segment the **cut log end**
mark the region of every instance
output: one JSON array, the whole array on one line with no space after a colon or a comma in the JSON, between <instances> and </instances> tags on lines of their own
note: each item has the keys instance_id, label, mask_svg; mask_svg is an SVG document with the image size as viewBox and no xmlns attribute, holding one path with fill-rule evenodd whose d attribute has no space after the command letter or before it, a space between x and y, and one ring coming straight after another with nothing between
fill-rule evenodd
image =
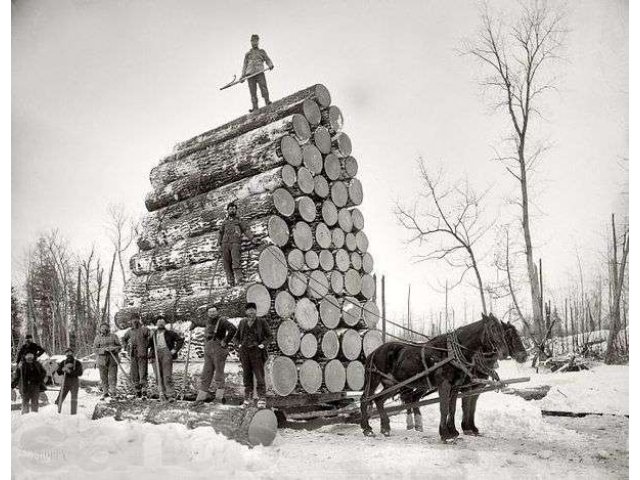
<instances>
[{"instance_id":1,"label":"cut log end","mask_svg":"<svg viewBox=\"0 0 640 480\"><path fill-rule=\"evenodd\" d=\"M346 370L346 380L348 388L352 391L360 391L364 388L365 374L365 370L364 366L361 362L356 360L348 363Z\"/></svg>"},{"instance_id":2,"label":"cut log end","mask_svg":"<svg viewBox=\"0 0 640 480\"><path fill-rule=\"evenodd\" d=\"M265 367L267 387L276 394L282 396L286 396L292 393L296 386L298 379L298 375L297 368L293 360L285 356L275 356L269 358Z\"/></svg>"},{"instance_id":3,"label":"cut log end","mask_svg":"<svg viewBox=\"0 0 640 480\"><path fill-rule=\"evenodd\" d=\"M303 222L299 222L294 226L293 233L294 242L297 248L303 251L307 251L311 249L313 245L313 239L314 239L311 228L307 223Z\"/></svg>"},{"instance_id":4,"label":"cut log end","mask_svg":"<svg viewBox=\"0 0 640 480\"><path fill-rule=\"evenodd\" d=\"M310 394L318 392L322 384L322 369L316 361L312 360L305 360L299 368L299 378L300 384L305 391Z\"/></svg>"},{"instance_id":5,"label":"cut log end","mask_svg":"<svg viewBox=\"0 0 640 480\"><path fill-rule=\"evenodd\" d=\"M315 184L313 175L309 169L305 167L299 167L297 175L297 183L298 187L304 194L308 195L314 192Z\"/></svg>"},{"instance_id":6,"label":"cut log end","mask_svg":"<svg viewBox=\"0 0 640 480\"><path fill-rule=\"evenodd\" d=\"M282 250L275 246L269 246L262 251L259 258L258 270L261 281L267 288L276 289L282 286L287 280L287 274L288 272L286 260Z\"/></svg>"},{"instance_id":7,"label":"cut log end","mask_svg":"<svg viewBox=\"0 0 640 480\"><path fill-rule=\"evenodd\" d=\"M361 182L355 178L351 180L348 188L348 192L349 198L354 205L360 205L363 200L363 191Z\"/></svg>"},{"instance_id":8,"label":"cut log end","mask_svg":"<svg viewBox=\"0 0 640 480\"><path fill-rule=\"evenodd\" d=\"M303 114L310 125L314 127L318 125L322 119L321 115L321 111L316 102L310 99L308 99L303 102L302 106L302 110Z\"/></svg>"},{"instance_id":9,"label":"cut log end","mask_svg":"<svg viewBox=\"0 0 640 480\"><path fill-rule=\"evenodd\" d=\"M292 123L293 129L295 136L299 143L303 143L308 141L311 137L311 130L310 125L304 115L298 114L294 114L292 118Z\"/></svg>"},{"instance_id":10,"label":"cut log end","mask_svg":"<svg viewBox=\"0 0 640 480\"><path fill-rule=\"evenodd\" d=\"M318 350L318 342L315 336L311 333L306 333L308 334L303 335L300 341L300 352L303 357L308 359L313 358L316 354Z\"/></svg>"},{"instance_id":11,"label":"cut log end","mask_svg":"<svg viewBox=\"0 0 640 480\"><path fill-rule=\"evenodd\" d=\"M337 299L332 295L328 295L320 301L319 310L320 318L324 326L330 329L336 328L339 324L341 316L341 309Z\"/></svg>"},{"instance_id":12,"label":"cut log end","mask_svg":"<svg viewBox=\"0 0 640 480\"><path fill-rule=\"evenodd\" d=\"M331 227L337 224L338 220L338 211L334 203L330 200L325 200L322 205L321 211L323 220L326 225Z\"/></svg>"},{"instance_id":13,"label":"cut log end","mask_svg":"<svg viewBox=\"0 0 640 480\"><path fill-rule=\"evenodd\" d=\"M276 314L280 317L284 319L290 318L294 315L295 309L295 299L289 292L285 291L281 291L276 295L275 302L275 308Z\"/></svg>"},{"instance_id":14,"label":"cut log end","mask_svg":"<svg viewBox=\"0 0 640 480\"><path fill-rule=\"evenodd\" d=\"M307 287L307 277L302 272L297 271L290 273L288 280L288 289L291 294L297 297L303 296L306 291Z\"/></svg>"},{"instance_id":15,"label":"cut log end","mask_svg":"<svg viewBox=\"0 0 640 480\"><path fill-rule=\"evenodd\" d=\"M352 329L342 329L337 332L340 340L342 356L348 360L355 360L359 357L362 350L362 341L361 337L357 331Z\"/></svg>"},{"instance_id":16,"label":"cut log end","mask_svg":"<svg viewBox=\"0 0 640 480\"><path fill-rule=\"evenodd\" d=\"M363 317L367 328L371 329L375 329L377 325L378 321L380 317L380 312L378 307L375 302L369 300L363 307Z\"/></svg>"},{"instance_id":17,"label":"cut log end","mask_svg":"<svg viewBox=\"0 0 640 480\"><path fill-rule=\"evenodd\" d=\"M315 94L314 95L315 99L321 108L328 108L331 104L331 96L328 89L322 84L318 84L314 86L315 90Z\"/></svg>"},{"instance_id":18,"label":"cut log end","mask_svg":"<svg viewBox=\"0 0 640 480\"><path fill-rule=\"evenodd\" d=\"M291 320L284 320L278 328L276 336L277 344L279 349L284 355L291 356L295 355L299 350L301 338L301 333L299 328L295 322Z\"/></svg>"},{"instance_id":19,"label":"cut log end","mask_svg":"<svg viewBox=\"0 0 640 480\"><path fill-rule=\"evenodd\" d=\"M302 298L296 303L295 314L295 318L298 325L302 330L307 331L314 329L317 325L319 316L317 307L312 301L307 298Z\"/></svg>"},{"instance_id":20,"label":"cut log end","mask_svg":"<svg viewBox=\"0 0 640 480\"><path fill-rule=\"evenodd\" d=\"M327 278L326 274L319 270L314 270L310 273L307 290L307 294L312 298L316 299L320 299L327 295L329 290L329 281Z\"/></svg>"},{"instance_id":21,"label":"cut log end","mask_svg":"<svg viewBox=\"0 0 640 480\"><path fill-rule=\"evenodd\" d=\"M275 215L269 218L268 227L269 237L273 242L276 246L281 247L287 244L289 240L290 236L289 228L287 224L283 218Z\"/></svg>"},{"instance_id":22,"label":"cut log end","mask_svg":"<svg viewBox=\"0 0 640 480\"><path fill-rule=\"evenodd\" d=\"M328 227L325 223L321 222L316 226L315 233L315 240L319 247L323 249L327 249L331 247L331 232Z\"/></svg>"},{"instance_id":23,"label":"cut log end","mask_svg":"<svg viewBox=\"0 0 640 480\"><path fill-rule=\"evenodd\" d=\"M287 135L280 140L280 150L282 157L289 164L293 166L297 166L301 165L302 161L302 150L299 144L293 136Z\"/></svg>"},{"instance_id":24,"label":"cut log end","mask_svg":"<svg viewBox=\"0 0 640 480\"><path fill-rule=\"evenodd\" d=\"M325 177L318 174L314 179L314 194L318 197L323 199L328 197L330 192L329 188L329 184Z\"/></svg>"},{"instance_id":25,"label":"cut log end","mask_svg":"<svg viewBox=\"0 0 640 480\"><path fill-rule=\"evenodd\" d=\"M369 330L364 333L362 341L362 347L365 357L367 357L380 346L383 344L381 331L375 330Z\"/></svg>"},{"instance_id":26,"label":"cut log end","mask_svg":"<svg viewBox=\"0 0 640 480\"><path fill-rule=\"evenodd\" d=\"M352 145L351 141L349 137L346 133L340 132L334 138L332 142L333 151L337 156L342 157L347 157L351 155L352 151Z\"/></svg>"},{"instance_id":27,"label":"cut log end","mask_svg":"<svg viewBox=\"0 0 640 480\"><path fill-rule=\"evenodd\" d=\"M313 175L317 175L321 173L323 166L323 161L322 156L318 148L311 144L306 144L302 146L303 164Z\"/></svg>"},{"instance_id":28,"label":"cut log end","mask_svg":"<svg viewBox=\"0 0 640 480\"><path fill-rule=\"evenodd\" d=\"M349 198L348 189L344 182L340 181L335 181L331 186L330 197L332 201L336 207L341 208L347 205Z\"/></svg>"},{"instance_id":29,"label":"cut log end","mask_svg":"<svg viewBox=\"0 0 640 480\"><path fill-rule=\"evenodd\" d=\"M324 372L324 383L329 392L339 392L345 389L346 375L345 368L339 360L335 359L330 361L325 365Z\"/></svg>"},{"instance_id":30,"label":"cut log end","mask_svg":"<svg viewBox=\"0 0 640 480\"><path fill-rule=\"evenodd\" d=\"M304 221L309 223L313 222L316 218L317 213L316 206L315 202L310 198L306 196L296 198L296 205L298 213Z\"/></svg>"},{"instance_id":31,"label":"cut log end","mask_svg":"<svg viewBox=\"0 0 640 480\"><path fill-rule=\"evenodd\" d=\"M256 315L260 317L267 315L271 307L271 298L270 294L268 290L264 285L256 283L248 287L246 294L246 301L251 303L255 303L257 308Z\"/></svg>"},{"instance_id":32,"label":"cut log end","mask_svg":"<svg viewBox=\"0 0 640 480\"><path fill-rule=\"evenodd\" d=\"M285 188L279 188L274 191L272 196L275 208L278 213L285 217L291 217L295 210L295 201L292 195Z\"/></svg>"},{"instance_id":33,"label":"cut log end","mask_svg":"<svg viewBox=\"0 0 640 480\"><path fill-rule=\"evenodd\" d=\"M338 355L340 346L339 340L335 330L330 330L325 332L322 338L321 345L321 349L324 357L328 359L334 359Z\"/></svg>"},{"instance_id":34,"label":"cut log end","mask_svg":"<svg viewBox=\"0 0 640 480\"><path fill-rule=\"evenodd\" d=\"M327 128L322 126L316 128L313 134L313 140L314 144L322 154L330 154L332 147L332 143L330 134Z\"/></svg>"}]
</instances>

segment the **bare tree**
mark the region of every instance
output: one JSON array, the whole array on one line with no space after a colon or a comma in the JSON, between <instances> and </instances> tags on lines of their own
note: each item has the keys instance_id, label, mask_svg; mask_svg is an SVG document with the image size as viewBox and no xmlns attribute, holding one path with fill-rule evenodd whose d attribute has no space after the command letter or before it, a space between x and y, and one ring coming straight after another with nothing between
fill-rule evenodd
<instances>
[{"instance_id":1,"label":"bare tree","mask_svg":"<svg viewBox=\"0 0 640 480\"><path fill-rule=\"evenodd\" d=\"M114 247L122 279L122 285L126 284L129 271L125 266L123 255L128 251L137 235L138 224L126 213L123 204L111 204L108 208L108 231L110 239Z\"/></svg>"},{"instance_id":2,"label":"bare tree","mask_svg":"<svg viewBox=\"0 0 640 480\"><path fill-rule=\"evenodd\" d=\"M417 203L410 209L397 204L395 213L401 225L411 233L409 243L427 244L428 252L417 256L417 261L442 260L455 269L463 269L459 279L452 287L459 285L470 270L474 273L483 311L486 315L487 309L484 287L479 265L479 259L475 250L476 244L492 226L493 222L483 223L483 210L481 205L487 192L476 194L466 179L452 184L454 186L445 186L442 170L436 176L429 174L422 159L418 163L420 176L426 190L420 197L424 202L423 209L419 211Z\"/></svg>"},{"instance_id":3,"label":"bare tree","mask_svg":"<svg viewBox=\"0 0 640 480\"><path fill-rule=\"evenodd\" d=\"M621 242L622 250L622 254L620 259L618 259L618 241L615 222L615 216L613 213L611 217L612 237L612 256L610 262L610 266L612 290L612 306L610 316L610 326L605 359L605 363L613 363L616 358L616 343L621 327L620 311L622 294L624 288L625 272L629 250L629 236L628 225L626 228Z\"/></svg>"},{"instance_id":4,"label":"bare tree","mask_svg":"<svg viewBox=\"0 0 640 480\"><path fill-rule=\"evenodd\" d=\"M563 15L550 9L546 3L533 0L530 4L523 4L519 18L509 26L505 20L493 14L486 7L482 15L482 28L476 41L465 46L465 51L474 57L490 71L480 85L499 92L500 100L498 106L507 113L512 131L509 140L511 153L504 155L498 154L508 173L518 182L520 189L519 205L521 209L521 219L534 320L537 325L544 325L540 302L540 291L537 266L534 260L530 215L530 176L544 149L541 145L534 146L531 141L534 114L539 113L540 101L543 94L555 86L555 81L546 71L558 57L564 41Z\"/></svg>"}]
</instances>

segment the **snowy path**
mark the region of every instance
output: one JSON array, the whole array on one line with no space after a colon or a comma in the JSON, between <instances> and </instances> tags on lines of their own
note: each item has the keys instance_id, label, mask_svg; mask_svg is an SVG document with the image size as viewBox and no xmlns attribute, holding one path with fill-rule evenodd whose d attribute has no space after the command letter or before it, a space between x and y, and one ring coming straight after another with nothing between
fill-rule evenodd
<instances>
[{"instance_id":1,"label":"snowy path","mask_svg":"<svg viewBox=\"0 0 640 480\"><path fill-rule=\"evenodd\" d=\"M483 433L481 437L461 437L454 446L441 444L437 435L438 407L423 407L425 432L405 431L403 415L392 417L392 437L365 438L357 425L331 425L313 431L282 429L273 446L249 449L226 439L205 426L191 431L177 424L158 426L110 420L90 421L97 398L83 392L80 402L80 415L68 416L68 403L64 415L58 415L54 406L44 407L39 414L20 416L18 412L12 412L12 466L16 479L44 478L115 479L156 480L160 478L334 479L493 478L525 479L534 478L591 479L628 478L628 419L620 416L573 418L541 417L540 410L549 406L624 413L628 412L628 367L603 367L576 374L533 374L532 383L552 385L549 399L527 402L516 396L493 393L484 394L478 404L477 423ZM531 374L528 369L506 363L499 371L504 378ZM371 424L378 430L378 420Z\"/></svg>"}]
</instances>

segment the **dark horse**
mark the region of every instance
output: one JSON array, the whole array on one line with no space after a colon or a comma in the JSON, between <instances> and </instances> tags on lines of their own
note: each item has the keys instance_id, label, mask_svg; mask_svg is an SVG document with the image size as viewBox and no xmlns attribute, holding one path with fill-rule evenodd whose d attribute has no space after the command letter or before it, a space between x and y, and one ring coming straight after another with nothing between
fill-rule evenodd
<instances>
[{"instance_id":1,"label":"dark horse","mask_svg":"<svg viewBox=\"0 0 640 480\"><path fill-rule=\"evenodd\" d=\"M438 336L425 343L414 343L392 342L384 344L370 354L366 361L365 386L361 401L361 426L365 435L374 435L368 421L370 398L380 384L387 388L411 378L441 362L441 366L426 376L419 378L398 390L392 391L373 400L381 417L381 431L385 436L390 434L389 418L384 409L384 401L399 393L405 403L417 402L420 398L436 390L439 394L441 418L439 432L443 441L459 436L454 424L457 395L474 377L487 378L494 373L491 367L498 360L511 355L518 361L526 361L526 353L515 328L510 324L501 322L492 314L482 316L481 320L459 328L454 332ZM478 433L473 420L478 395L463 399L463 430L469 433ZM419 409L412 409L414 414L419 414Z\"/></svg>"}]
</instances>

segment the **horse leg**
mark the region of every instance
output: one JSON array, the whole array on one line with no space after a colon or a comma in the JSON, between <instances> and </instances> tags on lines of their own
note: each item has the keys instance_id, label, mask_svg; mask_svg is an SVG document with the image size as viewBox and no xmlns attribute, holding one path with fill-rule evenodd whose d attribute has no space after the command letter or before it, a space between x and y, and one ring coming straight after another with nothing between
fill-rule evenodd
<instances>
[{"instance_id":1,"label":"horse leg","mask_svg":"<svg viewBox=\"0 0 640 480\"><path fill-rule=\"evenodd\" d=\"M414 427L414 423L413 416L411 408L406 408L406 429L411 431ZM402 392L400 396L402 403L406 405L412 403L412 395L406 392Z\"/></svg>"},{"instance_id":2,"label":"horse leg","mask_svg":"<svg viewBox=\"0 0 640 480\"><path fill-rule=\"evenodd\" d=\"M414 419L412 411L410 408L406 410L406 430L410 430L414 429Z\"/></svg>"},{"instance_id":3,"label":"horse leg","mask_svg":"<svg viewBox=\"0 0 640 480\"><path fill-rule=\"evenodd\" d=\"M421 432L423 431L423 423L420 408L418 407L413 407L413 412L415 424L415 430Z\"/></svg>"},{"instance_id":4,"label":"horse leg","mask_svg":"<svg viewBox=\"0 0 640 480\"><path fill-rule=\"evenodd\" d=\"M452 387L450 392L449 399L449 409L447 421L447 427L453 438L458 437L459 433L455 427L455 416L457 400L458 388Z\"/></svg>"},{"instance_id":5,"label":"horse leg","mask_svg":"<svg viewBox=\"0 0 640 480\"><path fill-rule=\"evenodd\" d=\"M448 428L447 421L449 413L450 401L450 395L452 387L448 380L443 380L439 386L439 400L441 417L439 427L439 433L442 441L445 441L453 437Z\"/></svg>"},{"instance_id":6,"label":"horse leg","mask_svg":"<svg viewBox=\"0 0 640 480\"><path fill-rule=\"evenodd\" d=\"M476 407L479 395L476 395L463 399L463 421L462 425L463 431L466 435L479 435L479 431L475 424L475 415ZM466 400L466 411L465 413L465 405L464 400Z\"/></svg>"},{"instance_id":7,"label":"horse leg","mask_svg":"<svg viewBox=\"0 0 640 480\"><path fill-rule=\"evenodd\" d=\"M373 395L380 381L380 375L371 374L369 381L364 383L366 386L361 397L361 403L360 407L361 411L361 420L360 424L365 436L374 436L373 431L369 423L369 407L371 402L366 399Z\"/></svg>"},{"instance_id":8,"label":"horse leg","mask_svg":"<svg viewBox=\"0 0 640 480\"><path fill-rule=\"evenodd\" d=\"M389 417L384 409L384 403L388 397L386 396L381 396L374 400L378 412L380 416L381 429L381 433L385 436L390 436L390 421Z\"/></svg>"}]
</instances>

